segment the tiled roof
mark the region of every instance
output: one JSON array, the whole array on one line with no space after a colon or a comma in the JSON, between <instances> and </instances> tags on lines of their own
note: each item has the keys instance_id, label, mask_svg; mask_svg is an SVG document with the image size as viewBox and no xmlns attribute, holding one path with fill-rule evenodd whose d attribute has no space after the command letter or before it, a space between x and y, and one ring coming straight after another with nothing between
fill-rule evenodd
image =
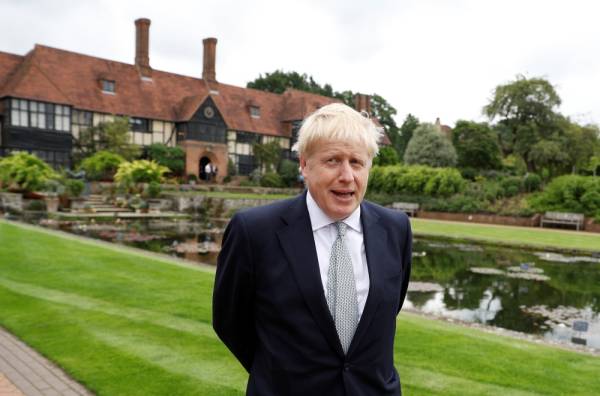
<instances>
[{"instance_id":1,"label":"tiled roof","mask_svg":"<svg viewBox=\"0 0 600 396\"><path fill-rule=\"evenodd\" d=\"M24 57L22 56L7 53L3 52L0 52L0 91L17 69L19 65L23 62Z\"/></svg>"},{"instance_id":2,"label":"tiled roof","mask_svg":"<svg viewBox=\"0 0 600 396\"><path fill-rule=\"evenodd\" d=\"M0 97L9 96L71 105L78 109L170 121L188 121L210 94L224 119L230 129L273 135L286 135L282 122L302 119L317 108L339 100L296 90L288 90L283 95L218 83L208 83L201 79L153 70L151 82L141 79L138 71L134 65L108 60L40 45L36 45L25 57L0 52ZM102 79L115 81L115 94L102 93L100 82ZM259 107L260 115L257 119L250 115L249 106Z\"/></svg>"}]
</instances>

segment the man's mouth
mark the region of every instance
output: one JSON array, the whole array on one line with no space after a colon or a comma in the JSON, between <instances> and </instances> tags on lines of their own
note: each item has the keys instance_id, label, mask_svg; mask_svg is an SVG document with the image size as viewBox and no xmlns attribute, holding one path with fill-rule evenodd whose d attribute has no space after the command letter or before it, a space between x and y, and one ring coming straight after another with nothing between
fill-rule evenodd
<instances>
[{"instance_id":1,"label":"man's mouth","mask_svg":"<svg viewBox=\"0 0 600 396\"><path fill-rule=\"evenodd\" d=\"M349 198L354 196L354 191L335 190L331 190L331 191L336 197L345 198Z\"/></svg>"}]
</instances>

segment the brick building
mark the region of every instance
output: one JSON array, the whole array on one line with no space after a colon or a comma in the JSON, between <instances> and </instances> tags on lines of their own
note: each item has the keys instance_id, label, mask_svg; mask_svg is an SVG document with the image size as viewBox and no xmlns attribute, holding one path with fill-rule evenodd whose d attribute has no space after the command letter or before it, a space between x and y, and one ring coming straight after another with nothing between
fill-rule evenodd
<instances>
[{"instance_id":1,"label":"brick building","mask_svg":"<svg viewBox=\"0 0 600 396\"><path fill-rule=\"evenodd\" d=\"M201 79L155 70L150 66L149 47L150 19L139 19L135 21L136 33L135 64L126 64L36 44L34 48L24 56L0 52L0 156L19 150L31 151L54 166L71 166L71 153L81 130L121 115L130 117L131 140L142 147L159 142L170 146L179 145L186 151L186 173L200 176L207 162L218 167L220 178L227 174L228 158L233 161L239 174L248 174L255 168L251 147L255 143L279 142L284 154L288 157L302 118L318 108L337 100L331 98L290 89L282 94L276 94L224 84L217 81L215 65L217 38L203 39L203 70ZM370 110L369 96L357 95L355 102L359 110Z\"/></svg>"}]
</instances>

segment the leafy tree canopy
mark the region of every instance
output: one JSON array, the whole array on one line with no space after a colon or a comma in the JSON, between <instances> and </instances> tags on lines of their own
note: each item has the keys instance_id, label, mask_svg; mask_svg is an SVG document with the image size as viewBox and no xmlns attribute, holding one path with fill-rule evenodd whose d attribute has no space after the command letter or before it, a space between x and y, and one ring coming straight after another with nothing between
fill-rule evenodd
<instances>
[{"instance_id":1,"label":"leafy tree canopy","mask_svg":"<svg viewBox=\"0 0 600 396\"><path fill-rule=\"evenodd\" d=\"M439 132L433 124L428 123L424 123L415 129L413 136L409 142L404 157L404 162L411 165L427 165L433 167L451 167L456 165L457 157L456 151L449 140Z\"/></svg>"},{"instance_id":2,"label":"leafy tree canopy","mask_svg":"<svg viewBox=\"0 0 600 396\"><path fill-rule=\"evenodd\" d=\"M160 143L156 143L148 146L148 155L149 159L153 160L159 164L168 168L176 175L182 175L185 167L185 152L180 146L171 147Z\"/></svg>"},{"instance_id":3,"label":"leafy tree canopy","mask_svg":"<svg viewBox=\"0 0 600 396\"><path fill-rule=\"evenodd\" d=\"M281 70L277 70L271 73L260 74L255 80L247 83L247 87L275 93L283 93L286 89L291 88L339 99L349 106L354 107L354 99L355 93L349 90L341 91L334 91L330 84L326 84L322 85L318 83L310 76L293 71L291 72L285 72ZM377 118L392 142L397 146L399 138L399 130L393 117L397 114L396 109L392 106L380 95L375 93L371 95L371 115Z\"/></svg>"},{"instance_id":4,"label":"leafy tree canopy","mask_svg":"<svg viewBox=\"0 0 600 396\"><path fill-rule=\"evenodd\" d=\"M328 83L322 86L315 81L312 76L308 76L307 74L301 74L295 71L289 72L285 72L282 70L275 70L274 72L270 73L261 74L253 81L247 83L247 87L250 88L282 94L286 89L291 88L313 93L326 96L333 97L334 95L332 88Z\"/></svg>"},{"instance_id":5,"label":"leafy tree canopy","mask_svg":"<svg viewBox=\"0 0 600 396\"><path fill-rule=\"evenodd\" d=\"M407 146L413 135L414 131L420 124L418 118L412 115L413 114L408 114L404 121L399 129L399 134L397 142L394 143L394 145L399 154L401 158L403 158Z\"/></svg>"},{"instance_id":6,"label":"leafy tree canopy","mask_svg":"<svg viewBox=\"0 0 600 396\"><path fill-rule=\"evenodd\" d=\"M487 123L478 123L470 121L459 120L452 132L452 141L457 153L458 160L457 165L463 168L488 169L497 169L501 167L501 153L496 133L494 133Z\"/></svg>"},{"instance_id":7,"label":"leafy tree canopy","mask_svg":"<svg viewBox=\"0 0 600 396\"><path fill-rule=\"evenodd\" d=\"M557 127L558 115L555 111L561 102L560 98L552 85L546 80L542 78L527 78L522 75L518 75L515 80L506 84L497 86L490 103L483 108L483 113L492 120L498 119L501 126L501 135L505 154L516 153L526 162L528 170L535 172L539 165L535 161L541 157L537 155L530 155L533 146L541 140L550 138L562 132Z\"/></svg>"},{"instance_id":8,"label":"leafy tree canopy","mask_svg":"<svg viewBox=\"0 0 600 396\"><path fill-rule=\"evenodd\" d=\"M84 158L102 150L109 151L119 155L128 160L132 160L139 157L141 152L140 147L130 142L129 129L130 131L129 121L127 117L116 117L112 122L104 122L86 129L80 132L80 137L76 143L78 151L76 157L80 161Z\"/></svg>"},{"instance_id":9,"label":"leafy tree canopy","mask_svg":"<svg viewBox=\"0 0 600 396\"><path fill-rule=\"evenodd\" d=\"M378 155L373 159L373 165L378 165L382 166L393 165L399 163L400 161L397 151L394 148L387 146L380 148Z\"/></svg>"},{"instance_id":10,"label":"leafy tree canopy","mask_svg":"<svg viewBox=\"0 0 600 396\"><path fill-rule=\"evenodd\" d=\"M551 120L557 107L561 104L561 100L554 88L548 81L542 78L531 78L529 79L522 75L517 75L516 80L506 84L497 86L494 92L494 96L488 105L484 107L484 114L488 116L492 120L497 117L501 119L524 123L532 120L541 125Z\"/></svg>"},{"instance_id":11,"label":"leafy tree canopy","mask_svg":"<svg viewBox=\"0 0 600 396\"><path fill-rule=\"evenodd\" d=\"M281 160L281 147L277 141L272 141L272 142L261 144L257 143L253 145L253 153L256 160L261 167L264 167L264 169L267 173L271 172L275 172L278 167Z\"/></svg>"}]
</instances>

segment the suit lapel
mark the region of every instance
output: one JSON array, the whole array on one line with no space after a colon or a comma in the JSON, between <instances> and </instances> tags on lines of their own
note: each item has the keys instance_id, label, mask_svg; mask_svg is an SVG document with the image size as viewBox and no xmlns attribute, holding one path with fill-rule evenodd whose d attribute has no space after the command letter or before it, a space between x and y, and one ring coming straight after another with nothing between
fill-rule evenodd
<instances>
[{"instance_id":1,"label":"suit lapel","mask_svg":"<svg viewBox=\"0 0 600 396\"><path fill-rule=\"evenodd\" d=\"M363 312L353 339L349 349L348 354L359 345L361 339L366 333L375 316L378 307L382 297L383 278L384 276L380 258L385 251L387 243L387 232L379 222L379 216L370 209L364 202L361 206L361 219L363 230L363 238L365 246L369 276L369 291Z\"/></svg>"},{"instance_id":2,"label":"suit lapel","mask_svg":"<svg viewBox=\"0 0 600 396\"><path fill-rule=\"evenodd\" d=\"M309 215L306 203L306 192L294 200L288 212L283 217L283 221L288 225L277 232L283 250L289 263L300 290L317 324L330 344L340 356L344 355L335 327L333 319L329 311L323 290L315 244Z\"/></svg>"}]
</instances>

